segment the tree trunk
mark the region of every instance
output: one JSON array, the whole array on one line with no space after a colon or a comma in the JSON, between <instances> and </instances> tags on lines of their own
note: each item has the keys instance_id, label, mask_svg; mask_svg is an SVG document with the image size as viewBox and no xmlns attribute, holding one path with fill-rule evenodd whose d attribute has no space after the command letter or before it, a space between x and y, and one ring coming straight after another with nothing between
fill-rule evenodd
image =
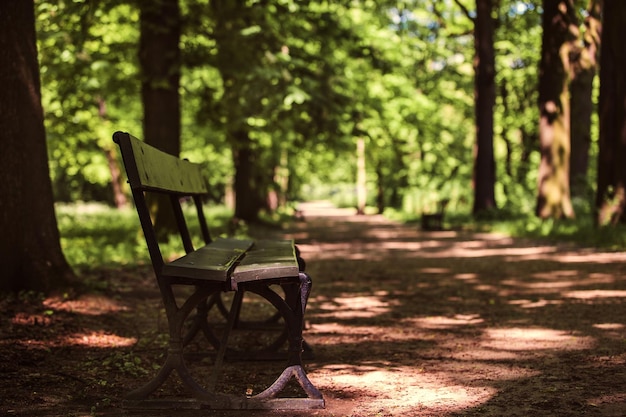
<instances>
[{"instance_id":1,"label":"tree trunk","mask_svg":"<svg viewBox=\"0 0 626 417\"><path fill-rule=\"evenodd\" d=\"M601 26L601 16L602 4L601 0L590 0L588 6L582 45L574 50L572 56L570 93L571 113L571 147L570 186L572 196L584 197L588 189L587 180L587 174L589 162L589 152L591 141L591 118L593 110L593 84L598 64L600 46Z\"/></svg>"},{"instance_id":2,"label":"tree trunk","mask_svg":"<svg viewBox=\"0 0 626 417\"><path fill-rule=\"evenodd\" d=\"M271 173L267 176L261 161L259 148L255 148L249 133L249 128L246 120L251 112L250 107L242 98L249 94L251 69L259 65L260 56L263 52L252 46L242 33L254 17L250 15L250 10L246 3L226 0L210 1L210 11L215 22L214 37L217 44L217 55L216 64L221 76L224 91L220 104L219 119L224 120L225 133L232 150L234 169L235 218L251 222L258 221L261 209L267 206L268 186L272 179Z\"/></svg>"},{"instance_id":3,"label":"tree trunk","mask_svg":"<svg viewBox=\"0 0 626 417\"><path fill-rule=\"evenodd\" d=\"M120 209L128 206L128 199L123 189L124 180L114 148L108 148L104 150L112 180L111 182L114 202L116 208Z\"/></svg>"},{"instance_id":4,"label":"tree trunk","mask_svg":"<svg viewBox=\"0 0 626 417\"><path fill-rule=\"evenodd\" d=\"M167 153L178 156L180 152L181 115L179 91L181 63L180 44L181 20L178 0L140 0L140 34L139 57L142 76L141 95L144 108L143 133L146 142ZM176 225L168 198L151 198L150 204L155 220L155 227L160 238L164 238L176 229Z\"/></svg>"},{"instance_id":5,"label":"tree trunk","mask_svg":"<svg viewBox=\"0 0 626 417\"><path fill-rule=\"evenodd\" d=\"M574 42L578 37L578 27L572 0L544 0L543 5L542 27L543 27L541 60L539 75L540 146L541 158L539 169L536 214L541 218L569 218L574 217L569 188L570 138L569 74L570 70L569 56Z\"/></svg>"},{"instance_id":6,"label":"tree trunk","mask_svg":"<svg viewBox=\"0 0 626 417\"><path fill-rule=\"evenodd\" d=\"M496 208L494 186L495 188L495 167L493 143L493 109L495 102L495 62L493 42L494 23L491 14L493 7L491 0L476 0L477 8L475 22L475 60L474 64L475 76L475 113L476 137L474 169L474 197L473 214L477 216L486 211Z\"/></svg>"},{"instance_id":7,"label":"tree trunk","mask_svg":"<svg viewBox=\"0 0 626 417\"><path fill-rule=\"evenodd\" d=\"M250 146L250 140L246 131L234 132L235 137L231 142L235 144L233 151L233 163L235 171L234 185L235 195L235 218L249 222L257 222L262 203L262 199L260 193L260 187L257 186L255 171L256 164L255 159L255 155Z\"/></svg>"},{"instance_id":8,"label":"tree trunk","mask_svg":"<svg viewBox=\"0 0 626 417\"><path fill-rule=\"evenodd\" d=\"M367 197L366 172L365 147L365 141L363 137L358 137L356 145L357 170L356 175L357 210L357 214L365 214L365 210Z\"/></svg>"},{"instance_id":9,"label":"tree trunk","mask_svg":"<svg viewBox=\"0 0 626 417\"><path fill-rule=\"evenodd\" d=\"M622 0L604 0L601 46L600 73L599 123L600 125L598 167L598 183L596 199L597 219L599 224L612 223L626 223L626 80L624 76L626 72L626 43L623 38L623 25L626 20L626 2Z\"/></svg>"},{"instance_id":10,"label":"tree trunk","mask_svg":"<svg viewBox=\"0 0 626 417\"><path fill-rule=\"evenodd\" d=\"M40 82L35 31L34 5L32 0L5 0L0 3L0 82L0 140L3 146L0 155L0 249L0 262L2 266L0 277L0 291L37 290L46 291L60 289L71 282L73 274L61 250L59 233L55 216L51 182L49 172L40 88Z\"/></svg>"}]
</instances>

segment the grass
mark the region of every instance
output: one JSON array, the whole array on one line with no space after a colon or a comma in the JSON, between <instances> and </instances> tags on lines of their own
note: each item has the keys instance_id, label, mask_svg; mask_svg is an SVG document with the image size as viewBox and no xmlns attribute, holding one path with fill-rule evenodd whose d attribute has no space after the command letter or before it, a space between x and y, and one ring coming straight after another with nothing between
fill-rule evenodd
<instances>
[{"instance_id":1,"label":"grass","mask_svg":"<svg viewBox=\"0 0 626 417\"><path fill-rule=\"evenodd\" d=\"M102 204L94 203L80 203L56 206L57 221L61 237L61 245L66 258L72 267L79 270L87 270L102 267L112 267L124 265L149 264L150 260L144 237L139 224L137 213L133 207L119 210ZM226 207L213 207L205 213L210 224L217 226L211 231L214 236L226 234L226 225L232 214ZM185 253L178 239L173 238L161 247L165 257ZM193 216L188 216L190 229L194 230L198 228L197 222L192 221Z\"/></svg>"},{"instance_id":2,"label":"grass","mask_svg":"<svg viewBox=\"0 0 626 417\"><path fill-rule=\"evenodd\" d=\"M581 215L574 219L555 220L553 219L543 220L531 214L525 215L516 215L502 212L494 213L491 217L476 220L468 213L446 212L445 222L444 226L450 229L485 232L497 232L513 237L539 239L555 243L569 243L584 247L593 247L608 250L626 250L626 225L606 226L599 227L595 225L591 214ZM386 211L385 215L398 221L419 224L419 216L398 212Z\"/></svg>"}]
</instances>

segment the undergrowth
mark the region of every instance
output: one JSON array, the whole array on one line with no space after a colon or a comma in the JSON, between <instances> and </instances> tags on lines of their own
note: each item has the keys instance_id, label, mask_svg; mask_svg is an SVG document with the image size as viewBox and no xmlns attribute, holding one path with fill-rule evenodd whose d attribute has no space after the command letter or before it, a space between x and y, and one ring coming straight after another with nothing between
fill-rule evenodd
<instances>
[{"instance_id":1,"label":"undergrowth","mask_svg":"<svg viewBox=\"0 0 626 417\"><path fill-rule=\"evenodd\" d=\"M594 247L609 250L626 250L626 225L604 226L596 226L591 215L582 215L574 219L567 219L557 220L553 219L543 220L532 214L514 214L500 211L476 220L468 213L445 212L444 227L449 230L501 233L513 237L539 239L556 243L567 243L585 247ZM414 214L409 214L387 210L385 215L397 221L419 224L420 217Z\"/></svg>"}]
</instances>

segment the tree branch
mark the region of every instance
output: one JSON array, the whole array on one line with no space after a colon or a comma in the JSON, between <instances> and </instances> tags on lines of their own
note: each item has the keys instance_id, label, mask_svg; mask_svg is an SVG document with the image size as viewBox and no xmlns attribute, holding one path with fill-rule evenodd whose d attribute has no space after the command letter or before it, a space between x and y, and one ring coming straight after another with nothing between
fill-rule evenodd
<instances>
[{"instance_id":1,"label":"tree branch","mask_svg":"<svg viewBox=\"0 0 626 417\"><path fill-rule=\"evenodd\" d=\"M462 10L462 11L466 16L469 19L473 22L474 22L474 18L472 18L472 17L469 10L466 6L462 4L460 0L454 0L454 4L455 2Z\"/></svg>"}]
</instances>

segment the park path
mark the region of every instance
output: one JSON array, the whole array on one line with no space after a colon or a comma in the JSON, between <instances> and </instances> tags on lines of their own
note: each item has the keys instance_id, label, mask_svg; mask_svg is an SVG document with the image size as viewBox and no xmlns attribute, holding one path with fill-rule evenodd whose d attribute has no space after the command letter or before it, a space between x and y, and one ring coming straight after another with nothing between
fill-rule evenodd
<instances>
[{"instance_id":1,"label":"park path","mask_svg":"<svg viewBox=\"0 0 626 417\"><path fill-rule=\"evenodd\" d=\"M308 326L305 339L315 348L316 358L308 363L310 377L326 396L327 408L312 414L326 416L391 416L576 415L626 415L626 342L626 280L626 254L516 239L496 234L453 231L424 232L416 225L398 224L377 215L357 216L353 209L337 209L325 201L301 204L303 219L286 234L297 241L315 283L307 312Z\"/></svg>"}]
</instances>

